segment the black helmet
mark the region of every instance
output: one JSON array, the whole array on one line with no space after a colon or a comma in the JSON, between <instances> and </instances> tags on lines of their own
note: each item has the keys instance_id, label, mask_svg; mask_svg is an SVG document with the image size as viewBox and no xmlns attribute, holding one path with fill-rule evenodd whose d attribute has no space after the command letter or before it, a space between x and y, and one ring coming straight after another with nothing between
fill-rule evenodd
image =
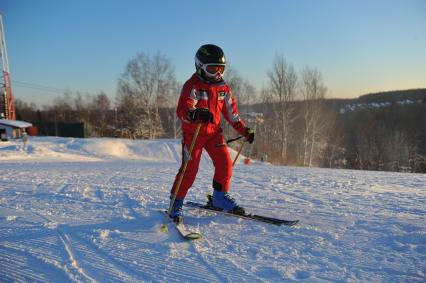
<instances>
[{"instance_id":1,"label":"black helmet","mask_svg":"<svg viewBox=\"0 0 426 283\"><path fill-rule=\"evenodd\" d=\"M225 70L226 64L226 59L223 52L221 48L215 45L211 44L207 44L201 46L198 50L195 56L195 65L197 74L210 81L216 82L222 80L223 74Z\"/></svg>"}]
</instances>

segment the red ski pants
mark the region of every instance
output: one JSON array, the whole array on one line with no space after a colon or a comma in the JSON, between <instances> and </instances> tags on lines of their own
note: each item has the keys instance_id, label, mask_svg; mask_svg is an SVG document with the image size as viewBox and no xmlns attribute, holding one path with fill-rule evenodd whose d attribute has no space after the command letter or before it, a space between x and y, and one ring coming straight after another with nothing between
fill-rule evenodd
<instances>
[{"instance_id":1,"label":"red ski pants","mask_svg":"<svg viewBox=\"0 0 426 283\"><path fill-rule=\"evenodd\" d=\"M204 135L200 133L197 138L190 160L189 160L184 174L183 179L177 194L177 199L184 199L189 189L195 180L198 170L203 149L206 150L212 160L215 170L213 181L213 188L220 191L227 192L230 186L230 181L232 174L232 161L225 141L220 131L212 135ZM175 178L171 193L173 195L180 177L184 163L188 155L190 146L194 137L194 134L189 134L183 133L182 154L182 164Z\"/></svg>"}]
</instances>

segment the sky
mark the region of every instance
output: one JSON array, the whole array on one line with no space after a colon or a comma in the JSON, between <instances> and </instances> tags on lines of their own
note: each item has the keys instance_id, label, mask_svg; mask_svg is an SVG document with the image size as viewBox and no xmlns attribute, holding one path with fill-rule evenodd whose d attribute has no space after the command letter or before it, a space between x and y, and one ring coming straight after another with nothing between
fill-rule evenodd
<instances>
[{"instance_id":1,"label":"sky","mask_svg":"<svg viewBox=\"0 0 426 283\"><path fill-rule=\"evenodd\" d=\"M301 0L297 1L277 0L256 1L252 0L183 1L103 0L1 0L0 5L6 38L13 93L16 99L43 105L50 104L65 91L96 94L102 91L115 99L117 82L129 59L142 52L151 56L158 51L170 59L178 81L184 82L194 73L194 56L198 47L209 42L221 46L231 67L259 90L268 86L267 71L271 69L275 56L280 55L300 73L306 66L318 69L328 90L328 97L339 98L352 98L372 92L426 87L426 0L420 0Z\"/></svg>"}]
</instances>

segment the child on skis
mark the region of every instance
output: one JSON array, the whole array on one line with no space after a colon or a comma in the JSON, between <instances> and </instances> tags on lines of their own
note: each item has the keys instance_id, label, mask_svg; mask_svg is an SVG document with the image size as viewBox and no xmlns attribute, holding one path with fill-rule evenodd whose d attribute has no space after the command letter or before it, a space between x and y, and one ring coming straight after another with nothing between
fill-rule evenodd
<instances>
[{"instance_id":1,"label":"child on skis","mask_svg":"<svg viewBox=\"0 0 426 283\"><path fill-rule=\"evenodd\" d=\"M196 71L183 86L177 108L177 115L181 122L182 133L182 165L176 176L171 192L171 201L168 215L176 222L183 221L182 207L185 197L196 177L203 148L207 151L213 162L215 169L213 180L213 188L212 205L223 210L239 213L244 213L244 209L238 205L232 197L228 194L232 172L232 161L225 142L220 126L221 114L239 134L245 137L248 142L252 143L254 139L254 132L244 124L239 115L234 97L230 88L223 78L226 66L226 59L221 48L212 44L207 44L200 47L196 53L195 60L195 67ZM189 149L194 139L193 151L189 157Z\"/></svg>"}]
</instances>

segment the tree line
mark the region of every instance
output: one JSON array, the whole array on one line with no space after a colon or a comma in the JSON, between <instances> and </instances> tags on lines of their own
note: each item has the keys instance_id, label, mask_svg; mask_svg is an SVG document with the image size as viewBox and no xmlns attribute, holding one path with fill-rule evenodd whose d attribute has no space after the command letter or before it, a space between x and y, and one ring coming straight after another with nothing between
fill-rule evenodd
<instances>
[{"instance_id":1,"label":"tree line","mask_svg":"<svg viewBox=\"0 0 426 283\"><path fill-rule=\"evenodd\" d=\"M357 102L371 100L385 101L389 95L384 94L370 95L351 100L329 99L320 70L306 66L300 73L281 55L276 55L267 74L268 84L258 91L232 67L228 69L225 76L232 89L239 106L240 113L247 122L248 126L255 128L256 140L254 144L246 147L245 154L251 158L265 160L274 164L319 167L420 172L426 173L426 89L415 91L416 103L405 105L394 102L384 107L341 113L340 109L349 102ZM18 119L29 121L39 126L43 123L69 123L80 122L86 124L86 137L117 137L137 139L179 138L179 122L174 113L181 86L177 80L170 59L158 52L152 56L141 52L127 62L123 72L118 79L116 96L114 102L103 92L96 94L85 94L68 92L57 98L51 104L40 109L35 105L17 99L15 103ZM227 124L223 123L224 134L230 138L236 134ZM405 98L404 92L392 93L392 97ZM38 133L43 134L42 128Z\"/></svg>"}]
</instances>

